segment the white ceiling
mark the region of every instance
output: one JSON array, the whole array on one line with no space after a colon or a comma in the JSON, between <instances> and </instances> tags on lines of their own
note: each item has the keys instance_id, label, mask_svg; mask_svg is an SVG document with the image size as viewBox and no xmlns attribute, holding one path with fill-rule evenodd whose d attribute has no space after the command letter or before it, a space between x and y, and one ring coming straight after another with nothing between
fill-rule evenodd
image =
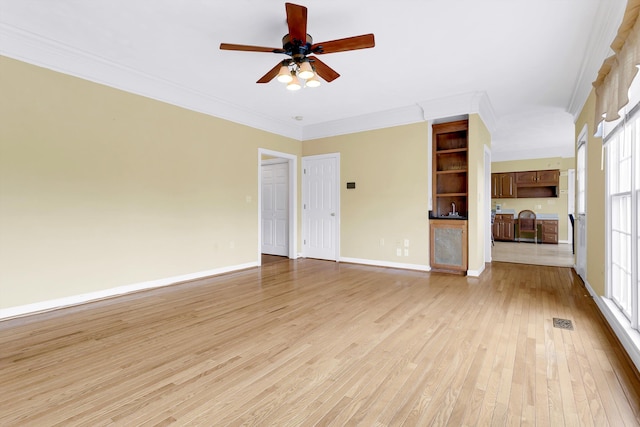
<instances>
[{"instance_id":1,"label":"white ceiling","mask_svg":"<svg viewBox=\"0 0 640 427\"><path fill-rule=\"evenodd\" d=\"M322 55L321 59L342 75L333 82L291 93L278 81L259 85L254 82L286 56L269 53L220 51L220 42L277 47L287 30L284 0L0 0L0 54L156 99L301 140L468 113L480 113L491 132L493 161L540 157L573 156L574 118L584 103L619 26L627 2L623 0L353 0L308 0L296 2L308 7L308 31L317 42L374 32L376 48Z\"/></svg>"}]
</instances>

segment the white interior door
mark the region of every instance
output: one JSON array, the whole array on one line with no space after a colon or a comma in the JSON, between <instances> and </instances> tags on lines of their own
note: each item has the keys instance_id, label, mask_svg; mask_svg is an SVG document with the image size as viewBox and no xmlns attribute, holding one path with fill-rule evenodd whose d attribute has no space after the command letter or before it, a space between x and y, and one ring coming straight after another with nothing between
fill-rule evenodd
<instances>
[{"instance_id":1,"label":"white interior door","mask_svg":"<svg viewBox=\"0 0 640 427\"><path fill-rule=\"evenodd\" d=\"M289 209L289 199L288 195L289 187L288 176L289 172L288 167L288 163L286 162L263 164L261 169L262 177L262 208L261 212L262 226L262 253L271 255L288 256L289 252L289 217L288 213Z\"/></svg>"},{"instance_id":2,"label":"white interior door","mask_svg":"<svg viewBox=\"0 0 640 427\"><path fill-rule=\"evenodd\" d=\"M338 261L339 254L339 161L339 154L329 154L331 155L311 156L303 158L302 196L303 200L303 253L305 257Z\"/></svg>"},{"instance_id":3,"label":"white interior door","mask_svg":"<svg viewBox=\"0 0 640 427\"><path fill-rule=\"evenodd\" d=\"M587 142L586 131L582 132L578 140L576 168L576 215L575 219L576 235L576 245L575 249L576 253L576 271L586 284L587 234L586 192L587 160Z\"/></svg>"}]
</instances>

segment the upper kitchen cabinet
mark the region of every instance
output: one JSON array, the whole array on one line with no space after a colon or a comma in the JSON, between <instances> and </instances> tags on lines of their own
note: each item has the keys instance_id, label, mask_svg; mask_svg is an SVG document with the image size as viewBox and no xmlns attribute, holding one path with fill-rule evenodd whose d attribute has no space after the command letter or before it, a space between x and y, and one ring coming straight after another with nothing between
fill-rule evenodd
<instances>
[{"instance_id":1,"label":"upper kitchen cabinet","mask_svg":"<svg viewBox=\"0 0 640 427\"><path fill-rule=\"evenodd\" d=\"M518 198L533 198L558 197L558 192L560 172L557 168L553 170L543 170L531 171L515 172L516 194Z\"/></svg>"},{"instance_id":2,"label":"upper kitchen cabinet","mask_svg":"<svg viewBox=\"0 0 640 427\"><path fill-rule=\"evenodd\" d=\"M559 187L560 169L552 170L540 170L511 172L491 173L491 192L492 199L509 198L535 198L558 197Z\"/></svg>"},{"instance_id":3,"label":"upper kitchen cabinet","mask_svg":"<svg viewBox=\"0 0 640 427\"><path fill-rule=\"evenodd\" d=\"M492 182L491 180L492 190L492 198L516 198L516 183L515 181L516 177L514 172L509 172L507 173L491 173Z\"/></svg>"},{"instance_id":4,"label":"upper kitchen cabinet","mask_svg":"<svg viewBox=\"0 0 640 427\"><path fill-rule=\"evenodd\" d=\"M544 170L532 171L516 172L516 183L520 186L558 186L560 173L557 169L555 170Z\"/></svg>"}]
</instances>

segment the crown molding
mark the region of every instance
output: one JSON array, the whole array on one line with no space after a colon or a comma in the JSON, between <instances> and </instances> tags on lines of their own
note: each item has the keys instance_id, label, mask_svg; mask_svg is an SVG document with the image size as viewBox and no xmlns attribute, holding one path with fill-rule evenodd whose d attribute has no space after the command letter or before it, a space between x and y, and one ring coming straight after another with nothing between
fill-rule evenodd
<instances>
[{"instance_id":1,"label":"crown molding","mask_svg":"<svg viewBox=\"0 0 640 427\"><path fill-rule=\"evenodd\" d=\"M372 130L404 125L411 124L424 121L421 110L418 105L411 105L390 110L355 116L348 118L313 124L306 125L303 129L303 140L309 140L367 131Z\"/></svg>"},{"instance_id":2,"label":"crown molding","mask_svg":"<svg viewBox=\"0 0 640 427\"><path fill-rule=\"evenodd\" d=\"M495 129L496 120L492 106L485 92L473 92L444 98L425 101L389 110L360 115L326 122L303 125L280 121L240 107L211 95L122 65L97 55L4 23L0 23L0 54L21 61L86 80L240 124L300 141L360 132L422 122L433 119L465 114L478 113L491 133Z\"/></svg>"},{"instance_id":3,"label":"crown molding","mask_svg":"<svg viewBox=\"0 0 640 427\"><path fill-rule=\"evenodd\" d=\"M485 92L471 92L454 96L418 102L414 105L401 107L391 110L382 111L333 121L307 125L303 129L303 140L308 140L403 125L443 118L478 113L491 134L496 128L496 117L488 96Z\"/></svg>"},{"instance_id":4,"label":"crown molding","mask_svg":"<svg viewBox=\"0 0 640 427\"><path fill-rule=\"evenodd\" d=\"M140 71L114 62L102 57L6 24L0 22L0 54L24 62L149 98L265 131L298 140L302 140L302 127L278 121L239 107L210 95Z\"/></svg>"},{"instance_id":5,"label":"crown molding","mask_svg":"<svg viewBox=\"0 0 640 427\"><path fill-rule=\"evenodd\" d=\"M624 0L611 0L613 1L600 2L598 8L592 29L589 33L586 49L585 50L588 54L584 55L580 70L567 110L576 121L592 89L592 84L597 77L597 73L605 59L613 53L610 46L617 34L618 30L623 18L627 2Z\"/></svg>"},{"instance_id":6,"label":"crown molding","mask_svg":"<svg viewBox=\"0 0 640 427\"><path fill-rule=\"evenodd\" d=\"M488 96L485 92L470 92L449 97L423 101L418 103L423 111L424 120L433 120L444 117L458 116L465 114L478 114L491 134L495 131L497 124L496 116Z\"/></svg>"}]
</instances>

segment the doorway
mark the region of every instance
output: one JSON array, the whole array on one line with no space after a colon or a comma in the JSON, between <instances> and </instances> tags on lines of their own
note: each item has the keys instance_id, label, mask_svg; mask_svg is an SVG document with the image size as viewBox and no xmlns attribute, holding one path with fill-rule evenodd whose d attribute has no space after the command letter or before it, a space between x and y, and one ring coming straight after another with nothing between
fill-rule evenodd
<instances>
[{"instance_id":1,"label":"doorway","mask_svg":"<svg viewBox=\"0 0 640 427\"><path fill-rule=\"evenodd\" d=\"M297 156L265 149L258 149L258 262L261 266L263 250L267 249L267 253L277 252L277 255L293 259L297 258L297 217L295 213L297 209ZM267 176L265 180L265 171Z\"/></svg>"},{"instance_id":2,"label":"doorway","mask_svg":"<svg viewBox=\"0 0 640 427\"><path fill-rule=\"evenodd\" d=\"M576 206L575 204L576 215L575 219L576 233L575 257L576 261L575 270L586 284L587 234L586 236L587 223L586 202L587 192L586 194L587 160L587 126L585 125L578 138L577 143L576 170Z\"/></svg>"},{"instance_id":3,"label":"doorway","mask_svg":"<svg viewBox=\"0 0 640 427\"><path fill-rule=\"evenodd\" d=\"M263 255L289 256L289 211L288 160L280 158L263 160L261 170L262 177L261 192L261 205L262 245L261 250Z\"/></svg>"},{"instance_id":4,"label":"doorway","mask_svg":"<svg viewBox=\"0 0 640 427\"><path fill-rule=\"evenodd\" d=\"M484 175L485 185L484 189L485 195L484 205L485 231L484 235L485 239L484 262L488 263L492 261L492 233L491 210L491 150L486 146L484 146Z\"/></svg>"}]
</instances>

